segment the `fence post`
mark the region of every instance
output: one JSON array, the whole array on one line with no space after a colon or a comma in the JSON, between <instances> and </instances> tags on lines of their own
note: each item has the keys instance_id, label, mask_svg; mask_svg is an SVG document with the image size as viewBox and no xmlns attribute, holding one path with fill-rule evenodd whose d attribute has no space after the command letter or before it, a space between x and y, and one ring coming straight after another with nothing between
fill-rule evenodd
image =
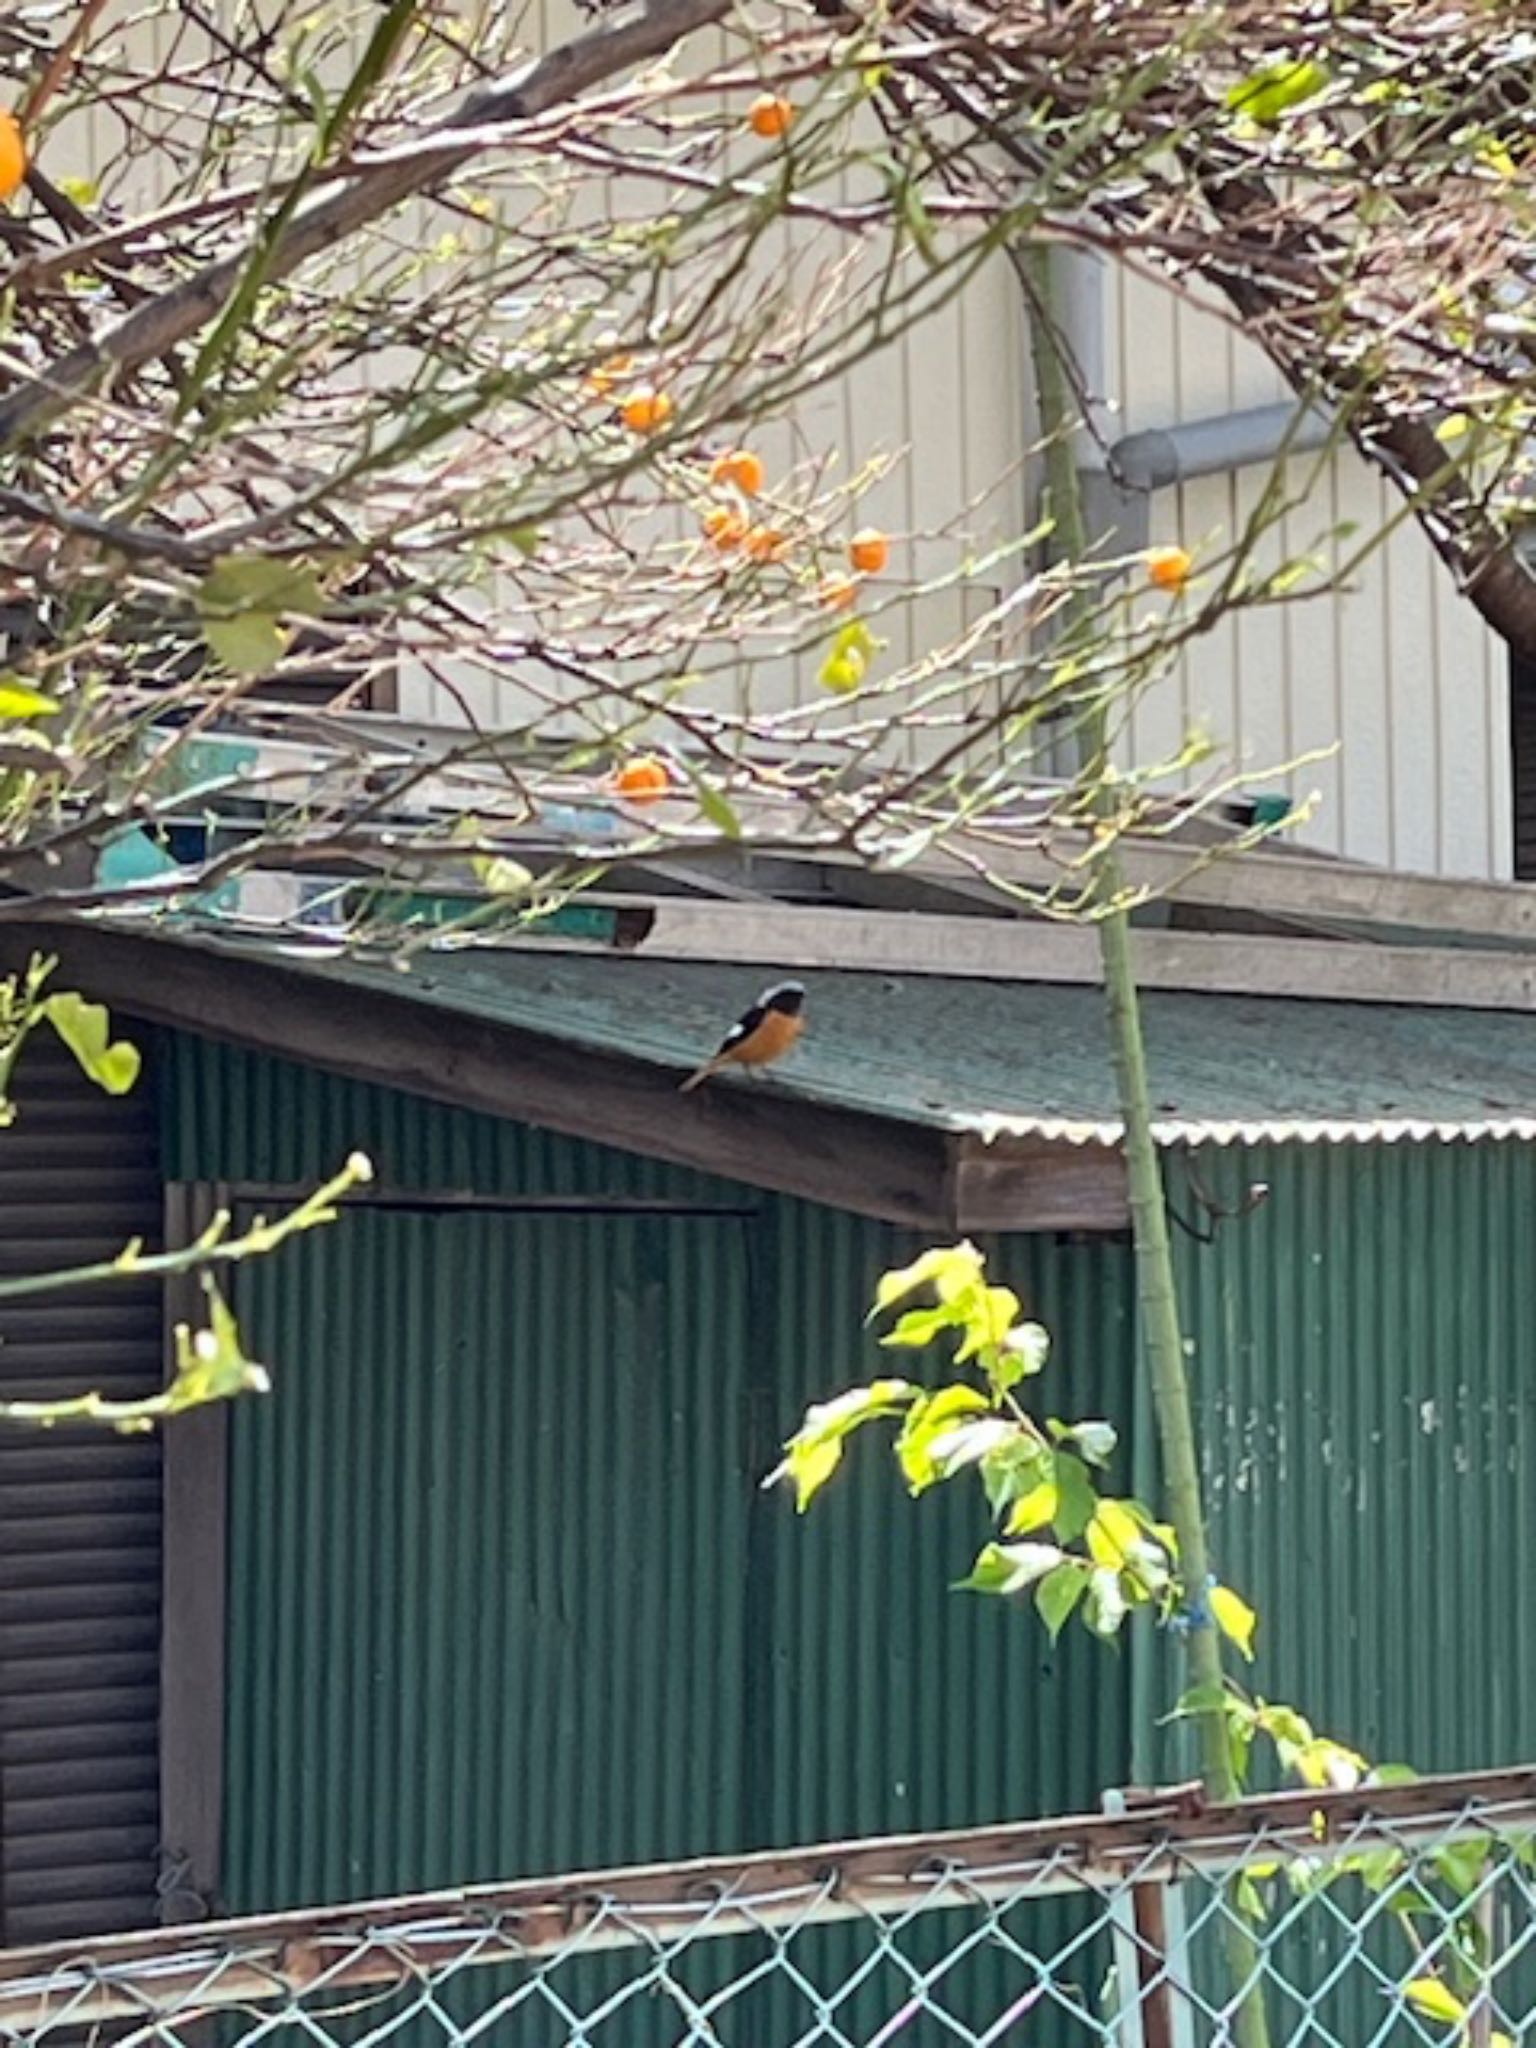
<instances>
[{"instance_id":1,"label":"fence post","mask_svg":"<svg viewBox=\"0 0 1536 2048\"><path fill-rule=\"evenodd\" d=\"M1117 2048L1195 2048L1190 2000L1178 1994L1178 1984L1187 1980L1187 1946L1181 1887L1159 1878L1118 1886L1110 1896L1118 2009L1116 2028ZM1123 1791L1110 1790L1103 1793L1103 1810L1110 1815L1124 1815L1132 1803Z\"/></svg>"}]
</instances>

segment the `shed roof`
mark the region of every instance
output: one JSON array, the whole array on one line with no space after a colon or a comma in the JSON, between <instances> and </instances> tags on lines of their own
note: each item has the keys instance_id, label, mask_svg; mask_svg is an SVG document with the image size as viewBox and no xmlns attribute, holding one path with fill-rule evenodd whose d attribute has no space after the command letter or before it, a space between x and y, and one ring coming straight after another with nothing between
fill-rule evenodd
<instances>
[{"instance_id":1,"label":"shed roof","mask_svg":"<svg viewBox=\"0 0 1536 2048\"><path fill-rule=\"evenodd\" d=\"M427 957L408 974L350 959L325 966L328 975L674 1070L691 1068L761 988L793 973L807 983L809 1028L801 1047L770 1083L796 1096L947 1131L1116 1145L1121 1134L1102 992L1087 987L680 963L478 948ZM1536 1018L1513 1013L1152 991L1142 997L1160 1140L1166 1143L1536 1137ZM719 1086L763 1085L735 1077Z\"/></svg>"},{"instance_id":2,"label":"shed roof","mask_svg":"<svg viewBox=\"0 0 1536 2048\"><path fill-rule=\"evenodd\" d=\"M41 945L64 956L61 972L120 1009L398 1088L928 1229L1119 1228L1128 1220L1120 1128L1101 992L1091 987L845 971L805 971L810 1029L794 1057L761 1081L733 1074L682 1097L677 1084L774 974L774 969L565 952L546 945L440 951L419 956L410 970L352 955L302 955L275 945L56 925L13 928L13 945ZM1517 1013L1154 991L1142 998L1162 1143L1536 1139L1536 1017Z\"/></svg>"}]
</instances>

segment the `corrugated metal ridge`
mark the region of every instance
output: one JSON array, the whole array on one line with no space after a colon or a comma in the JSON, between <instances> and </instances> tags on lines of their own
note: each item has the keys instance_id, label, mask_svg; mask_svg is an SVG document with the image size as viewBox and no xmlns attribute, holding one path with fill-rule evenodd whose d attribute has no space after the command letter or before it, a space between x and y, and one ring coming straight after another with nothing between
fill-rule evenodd
<instances>
[{"instance_id":1,"label":"corrugated metal ridge","mask_svg":"<svg viewBox=\"0 0 1536 2048\"><path fill-rule=\"evenodd\" d=\"M1360 1119L1154 1120L1153 1139L1159 1146L1200 1145L1230 1146L1265 1143L1335 1144L1512 1141L1536 1141L1536 1117L1509 1117L1459 1120L1400 1118ZM1116 1147L1123 1141L1124 1122L1002 1116L954 1117L952 1128L981 1136L987 1144L1003 1138L1028 1138L1057 1143Z\"/></svg>"}]
</instances>

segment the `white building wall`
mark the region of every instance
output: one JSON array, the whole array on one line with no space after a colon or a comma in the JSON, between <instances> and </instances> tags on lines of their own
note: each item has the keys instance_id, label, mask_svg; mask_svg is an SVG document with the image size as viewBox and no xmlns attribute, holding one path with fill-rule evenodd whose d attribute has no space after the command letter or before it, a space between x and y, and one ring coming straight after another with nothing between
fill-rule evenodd
<instances>
[{"instance_id":1,"label":"white building wall","mask_svg":"<svg viewBox=\"0 0 1536 2048\"><path fill-rule=\"evenodd\" d=\"M1168 680L1151 689L1133 714L1127 755L1144 761L1168 753L1191 722L1203 723L1247 771L1281 770L1304 754L1332 750L1329 757L1262 777L1258 787L1320 793L1316 816L1297 837L1350 858L1447 875L1508 877L1512 865L1506 655L1413 524L1402 519L1402 499L1350 450L1323 462L1308 499L1286 516L1275 551L1289 557L1310 553L1326 530L1354 521L1357 534L1332 549L1335 562L1398 519L1390 537L1357 568L1347 590L1230 616L1186 651ZM1114 436L1266 404L1287 396L1278 375L1222 316L1195 308L1154 283L1122 269L1111 273L1106 297L1107 365ZM1259 470L1203 479L1154 495L1151 538L1214 554L1234 544L1269 474ZM1304 475L1317 466L1298 459L1289 469Z\"/></svg>"}]
</instances>

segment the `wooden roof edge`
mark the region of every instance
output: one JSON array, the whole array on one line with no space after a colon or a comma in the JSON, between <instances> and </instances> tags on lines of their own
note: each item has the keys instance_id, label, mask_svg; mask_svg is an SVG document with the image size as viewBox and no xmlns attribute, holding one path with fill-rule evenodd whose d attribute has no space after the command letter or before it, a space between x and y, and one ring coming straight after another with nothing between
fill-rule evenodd
<instances>
[{"instance_id":1,"label":"wooden roof edge","mask_svg":"<svg viewBox=\"0 0 1536 2048\"><path fill-rule=\"evenodd\" d=\"M970 1137L863 1109L809 1101L772 1089L730 1088L679 1096L677 1076L655 1064L399 995L364 991L299 965L155 940L147 935L53 922L8 927L3 941L7 960L37 947L59 956L61 975L126 1016L204 1035L443 1103L525 1123L895 1224L933 1232L1123 1228L1126 1212L1111 1190L1124 1177L1118 1155L1106 1148L1036 1140L999 1145L977 1166ZM144 970L147 946L154 946L153 974Z\"/></svg>"}]
</instances>

